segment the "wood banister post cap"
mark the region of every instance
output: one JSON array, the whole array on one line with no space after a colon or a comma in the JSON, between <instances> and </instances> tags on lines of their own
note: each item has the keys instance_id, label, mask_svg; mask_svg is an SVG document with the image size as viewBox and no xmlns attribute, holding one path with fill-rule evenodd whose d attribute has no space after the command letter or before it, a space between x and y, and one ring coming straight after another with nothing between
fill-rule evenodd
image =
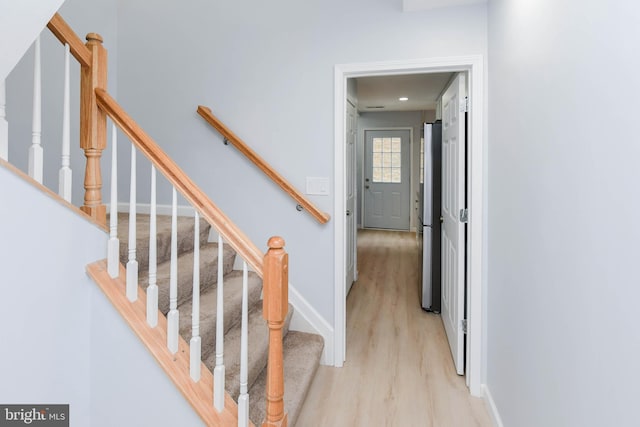
<instances>
[{"instance_id":1,"label":"wood banister post cap","mask_svg":"<svg viewBox=\"0 0 640 427\"><path fill-rule=\"evenodd\" d=\"M101 44L103 43L103 39L102 36L97 33L88 33L86 36L87 43L88 42L96 42Z\"/></svg>"},{"instance_id":2,"label":"wood banister post cap","mask_svg":"<svg viewBox=\"0 0 640 427\"><path fill-rule=\"evenodd\" d=\"M283 238L278 236L274 236L269 239L268 244L267 244L270 250L273 249L280 249L284 248L285 244L285 242Z\"/></svg>"}]
</instances>

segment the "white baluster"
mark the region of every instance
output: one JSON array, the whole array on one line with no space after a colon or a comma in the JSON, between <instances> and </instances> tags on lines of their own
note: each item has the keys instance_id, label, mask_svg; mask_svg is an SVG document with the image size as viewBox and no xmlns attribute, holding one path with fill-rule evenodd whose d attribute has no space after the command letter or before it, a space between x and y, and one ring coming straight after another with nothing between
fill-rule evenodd
<instances>
[{"instance_id":1,"label":"white baluster","mask_svg":"<svg viewBox=\"0 0 640 427\"><path fill-rule=\"evenodd\" d=\"M238 399L238 426L247 427L249 420L249 406L248 383L248 270L246 260L243 263L243 277L242 300L241 335L241 346L240 385L240 393Z\"/></svg>"},{"instance_id":2,"label":"white baluster","mask_svg":"<svg viewBox=\"0 0 640 427\"><path fill-rule=\"evenodd\" d=\"M149 250L149 285L147 289L147 322L152 327L157 326L158 316L158 297L157 274L157 233L156 200L156 169L152 164L151 169L151 189L150 212L150 227Z\"/></svg>"},{"instance_id":3,"label":"white baluster","mask_svg":"<svg viewBox=\"0 0 640 427\"><path fill-rule=\"evenodd\" d=\"M131 172L130 185L129 228L128 251L128 261L126 267L126 295L129 300L133 302L137 299L138 289L138 263L136 259L136 234L137 230L136 223L137 206L136 195L136 149L132 143L131 150Z\"/></svg>"},{"instance_id":4,"label":"white baluster","mask_svg":"<svg viewBox=\"0 0 640 427\"><path fill-rule=\"evenodd\" d=\"M108 255L107 259L108 265L108 273L111 278L117 278L119 275L120 264L119 255L119 240L117 236L118 219L117 204L118 206L117 191L117 132L115 124L112 127L112 150L111 167L110 224L110 237L108 241Z\"/></svg>"},{"instance_id":5,"label":"white baluster","mask_svg":"<svg viewBox=\"0 0 640 427\"><path fill-rule=\"evenodd\" d=\"M197 382L200 378L201 372L201 338L199 335L200 297L200 256L199 251L200 247L199 234L200 230L199 225L199 214L196 209L194 221L194 250L193 254L194 258L193 265L193 292L192 297L193 301L192 306L192 337L190 341L190 374L192 379Z\"/></svg>"},{"instance_id":6,"label":"white baluster","mask_svg":"<svg viewBox=\"0 0 640 427\"><path fill-rule=\"evenodd\" d=\"M43 150L41 144L41 73L40 50L40 36L35 40L34 73L33 106L32 129L32 144L29 150L29 157L28 170L29 176L36 180L37 182L42 183L43 171Z\"/></svg>"},{"instance_id":7,"label":"white baluster","mask_svg":"<svg viewBox=\"0 0 640 427\"><path fill-rule=\"evenodd\" d=\"M8 162L8 123L6 120L6 100L5 79L0 80L0 158Z\"/></svg>"},{"instance_id":8,"label":"white baluster","mask_svg":"<svg viewBox=\"0 0 640 427\"><path fill-rule=\"evenodd\" d=\"M171 245L170 276L170 310L167 316L167 345L170 352L174 354L178 351L179 318L179 313L177 309L177 258L177 193L175 187L173 189L172 216Z\"/></svg>"},{"instance_id":9,"label":"white baluster","mask_svg":"<svg viewBox=\"0 0 640 427\"><path fill-rule=\"evenodd\" d=\"M72 171L70 167L70 78L70 49L68 44L65 44L65 57L64 80L63 107L62 142L62 158L61 167L59 171L59 195L67 201L71 203L72 191Z\"/></svg>"},{"instance_id":10,"label":"white baluster","mask_svg":"<svg viewBox=\"0 0 640 427\"><path fill-rule=\"evenodd\" d=\"M225 388L224 344L224 316L223 312L224 308L223 275L223 266L224 262L223 255L223 241L220 235L218 237L218 256L217 293L216 348L216 365L214 369L214 406L218 412L222 412L224 408Z\"/></svg>"}]
</instances>

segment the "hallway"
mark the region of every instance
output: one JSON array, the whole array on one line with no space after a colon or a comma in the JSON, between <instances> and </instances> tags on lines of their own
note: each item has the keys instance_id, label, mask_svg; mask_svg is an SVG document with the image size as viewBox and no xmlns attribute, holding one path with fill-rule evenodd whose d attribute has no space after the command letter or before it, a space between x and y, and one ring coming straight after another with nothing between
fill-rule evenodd
<instances>
[{"instance_id":1,"label":"hallway","mask_svg":"<svg viewBox=\"0 0 640 427\"><path fill-rule=\"evenodd\" d=\"M360 230L358 236L358 260L359 280L355 282L347 300L347 357L343 368L320 367L311 388L297 424L300 427L330 426L335 427L351 427L355 426L382 427L400 426L405 427L490 427L491 422L482 400L470 396L463 377L456 376L440 316L425 312L420 308L418 291L419 255L414 233L371 230Z\"/></svg>"}]
</instances>

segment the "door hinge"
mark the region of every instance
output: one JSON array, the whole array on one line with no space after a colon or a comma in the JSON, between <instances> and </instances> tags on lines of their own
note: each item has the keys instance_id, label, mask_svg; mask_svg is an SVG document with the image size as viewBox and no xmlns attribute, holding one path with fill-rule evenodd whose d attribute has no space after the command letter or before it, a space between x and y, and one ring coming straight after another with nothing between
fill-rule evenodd
<instances>
[{"instance_id":1,"label":"door hinge","mask_svg":"<svg viewBox=\"0 0 640 427\"><path fill-rule=\"evenodd\" d=\"M470 103L469 101L469 97L467 96L461 101L460 106L460 112L468 112Z\"/></svg>"},{"instance_id":2,"label":"door hinge","mask_svg":"<svg viewBox=\"0 0 640 427\"><path fill-rule=\"evenodd\" d=\"M466 208L462 209L460 209L460 222L464 223L468 223L468 209Z\"/></svg>"},{"instance_id":3,"label":"door hinge","mask_svg":"<svg viewBox=\"0 0 640 427\"><path fill-rule=\"evenodd\" d=\"M461 328L463 333L466 334L467 332L467 319L463 319L462 321L461 319Z\"/></svg>"}]
</instances>

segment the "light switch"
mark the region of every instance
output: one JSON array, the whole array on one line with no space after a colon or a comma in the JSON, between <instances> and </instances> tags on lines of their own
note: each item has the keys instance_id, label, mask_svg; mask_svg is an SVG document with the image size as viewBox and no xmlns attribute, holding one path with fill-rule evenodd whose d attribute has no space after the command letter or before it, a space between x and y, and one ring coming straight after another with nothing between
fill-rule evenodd
<instances>
[{"instance_id":1,"label":"light switch","mask_svg":"<svg viewBox=\"0 0 640 427\"><path fill-rule=\"evenodd\" d=\"M329 195L329 178L325 177L306 177L306 194L311 195Z\"/></svg>"}]
</instances>

